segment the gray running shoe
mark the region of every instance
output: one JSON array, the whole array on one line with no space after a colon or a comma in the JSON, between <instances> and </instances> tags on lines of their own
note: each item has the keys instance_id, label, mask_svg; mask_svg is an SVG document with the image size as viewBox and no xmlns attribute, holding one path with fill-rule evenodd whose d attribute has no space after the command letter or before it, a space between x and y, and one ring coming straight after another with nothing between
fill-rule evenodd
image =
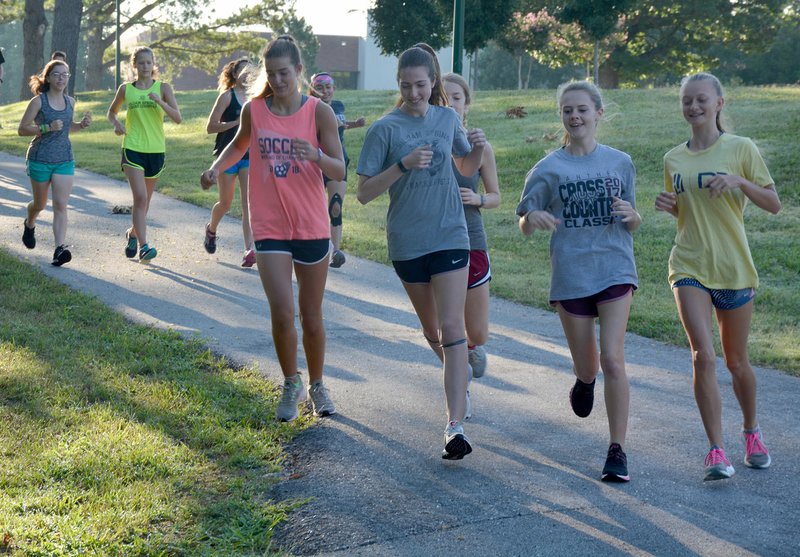
<instances>
[{"instance_id":1,"label":"gray running shoe","mask_svg":"<svg viewBox=\"0 0 800 557\"><path fill-rule=\"evenodd\" d=\"M330 397L327 389L321 381L317 381L308 387L308 394L311 400L314 415L322 417L331 415L336 413L335 407Z\"/></svg>"},{"instance_id":2,"label":"gray running shoe","mask_svg":"<svg viewBox=\"0 0 800 557\"><path fill-rule=\"evenodd\" d=\"M767 449L763 442L760 428L750 432L742 432L746 447L746 452L744 460L745 465L751 468L762 469L768 468L771 463L771 458Z\"/></svg>"},{"instance_id":3,"label":"gray running shoe","mask_svg":"<svg viewBox=\"0 0 800 557\"><path fill-rule=\"evenodd\" d=\"M472 452L472 448L464 432L462 423L457 421L452 421L448 423L445 432L445 446L442 455L442 459L453 460L459 460L468 454Z\"/></svg>"},{"instance_id":4,"label":"gray running shoe","mask_svg":"<svg viewBox=\"0 0 800 557\"><path fill-rule=\"evenodd\" d=\"M472 367L472 378L480 378L485 374L487 363L487 356L484 347L480 345L476 345L474 349L468 351L468 359L469 363Z\"/></svg>"},{"instance_id":5,"label":"gray running shoe","mask_svg":"<svg viewBox=\"0 0 800 557\"><path fill-rule=\"evenodd\" d=\"M704 461L705 471L704 481L712 481L730 478L735 474L735 470L726 456L724 450L714 445L710 450Z\"/></svg>"},{"instance_id":6,"label":"gray running shoe","mask_svg":"<svg viewBox=\"0 0 800 557\"><path fill-rule=\"evenodd\" d=\"M303 387L303 383L299 373L291 378L286 378L284 382L282 395L277 410L276 415L279 421L286 422L292 421L298 417L299 413L298 408L298 404L306 400L306 391Z\"/></svg>"}]
</instances>

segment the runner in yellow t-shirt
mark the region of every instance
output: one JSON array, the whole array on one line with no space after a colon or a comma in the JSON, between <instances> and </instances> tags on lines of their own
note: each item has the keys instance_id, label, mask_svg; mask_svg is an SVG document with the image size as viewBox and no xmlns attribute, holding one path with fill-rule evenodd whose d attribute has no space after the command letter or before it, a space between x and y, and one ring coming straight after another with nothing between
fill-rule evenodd
<instances>
[{"instance_id":1,"label":"runner in yellow t-shirt","mask_svg":"<svg viewBox=\"0 0 800 557\"><path fill-rule=\"evenodd\" d=\"M129 62L137 75L134 81L120 85L107 113L107 118L114 126L115 134L124 136L122 147L122 169L127 178L133 194L132 227L127 230L125 254L128 258L135 257L138 249L139 261L153 260L157 253L155 248L148 245L146 235L146 219L152 194L159 177L164 168L165 154L165 141L163 125L164 113L178 125L183 120L170 84L155 80L157 72L153 50L147 47L137 47L132 54ZM126 126L117 119L117 115L123 104L127 106Z\"/></svg>"},{"instance_id":2,"label":"runner in yellow t-shirt","mask_svg":"<svg viewBox=\"0 0 800 557\"><path fill-rule=\"evenodd\" d=\"M757 149L751 140L726 133L720 121L725 102L720 81L710 73L700 73L684 78L680 92L683 115L692 128L691 140L669 151L664 158L665 190L656 197L655 208L677 217L677 232L669 263L669 276L676 302L692 351L695 396L710 446L705 462L705 481L732 477L734 469L724 452L721 413L721 394L716 378L716 356L713 344L711 312L715 311L726 364L732 376L734 390L743 414L743 436L746 444L744 464L752 468L768 468L772 459L762 440L756 412L756 379L749 362L747 344L758 278L746 238L743 219L744 207L748 201L775 215L781 206L773 181Z\"/></svg>"}]
</instances>

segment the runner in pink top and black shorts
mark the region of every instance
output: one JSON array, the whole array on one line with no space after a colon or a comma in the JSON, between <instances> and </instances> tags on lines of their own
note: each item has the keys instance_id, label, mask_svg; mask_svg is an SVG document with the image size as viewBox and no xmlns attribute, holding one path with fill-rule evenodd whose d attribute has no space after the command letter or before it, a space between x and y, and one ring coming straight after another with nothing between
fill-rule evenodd
<instances>
[{"instance_id":1,"label":"runner in pink top and black shorts","mask_svg":"<svg viewBox=\"0 0 800 557\"><path fill-rule=\"evenodd\" d=\"M299 88L303 67L299 49L291 36L281 36L267 44L263 61L266 81L242 108L239 131L200 180L202 184L214 184L220 172L237 162L249 147L250 165L248 201L252 231L255 239L256 261L263 286L269 302L274 344L284 377L283 395L276 414L280 421L293 421L298 415L298 404L307 398L297 367L297 337L292 279L293 268L298 283L300 320L309 376L308 390L315 415L325 416L335 413L335 408L322 381L324 361L325 335L322 312L322 303L328 269L330 246L330 231L323 174L335 180L343 180L345 168L335 115L329 106L315 98L302 95Z\"/></svg>"}]
</instances>

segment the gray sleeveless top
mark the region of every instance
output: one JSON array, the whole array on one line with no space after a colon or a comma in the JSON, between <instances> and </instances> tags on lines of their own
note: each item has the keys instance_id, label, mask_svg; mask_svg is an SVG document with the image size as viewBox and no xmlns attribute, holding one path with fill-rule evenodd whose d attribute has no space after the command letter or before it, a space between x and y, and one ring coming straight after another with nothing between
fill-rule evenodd
<instances>
[{"instance_id":1,"label":"gray sleeveless top","mask_svg":"<svg viewBox=\"0 0 800 557\"><path fill-rule=\"evenodd\" d=\"M479 250L488 251L488 246L487 239L480 210L477 206L471 205L463 205L464 213L467 225L470 244L470 250ZM465 177L460 174L453 160L452 166L454 174L459 187L470 188L473 192L478 193L479 171L470 177Z\"/></svg>"},{"instance_id":2,"label":"gray sleeveless top","mask_svg":"<svg viewBox=\"0 0 800 557\"><path fill-rule=\"evenodd\" d=\"M64 96L65 109L60 111L52 108L49 103L46 92L39 95L41 102L41 108L34 120L37 125L48 124L55 120L62 120L64 125L60 131L48 132L40 136L34 137L29 146L26 157L28 160L50 164L55 164L67 162L74 160L69 134L69 129L73 119L73 107L68 98Z\"/></svg>"}]
</instances>

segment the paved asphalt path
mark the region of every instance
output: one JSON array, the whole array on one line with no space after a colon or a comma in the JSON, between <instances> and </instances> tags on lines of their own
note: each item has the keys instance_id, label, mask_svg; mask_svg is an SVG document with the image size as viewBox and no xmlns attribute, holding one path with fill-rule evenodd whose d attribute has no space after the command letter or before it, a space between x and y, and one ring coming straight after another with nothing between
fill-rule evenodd
<instances>
[{"instance_id":1,"label":"paved asphalt path","mask_svg":"<svg viewBox=\"0 0 800 557\"><path fill-rule=\"evenodd\" d=\"M627 359L633 397L627 451L632 482L622 485L599 482L608 436L603 396L598 396L593 414L585 420L572 415L566 396L573 381L570 360L557 318L551 313L492 299L488 375L472 383L474 416L466 428L475 450L465 460L453 463L440 459L445 421L441 371L420 333L418 323L392 269L348 255L346 266L330 272L324 306L328 339L325 377L340 413L320 421L290 444L285 477L267 493L276 500L306 500L275 533L275 543L296 555L728 555L800 555L800 415L797 411L799 380L774 370L758 369L761 424L774 461L769 471L750 470L743 465L743 444L739 434L741 417L722 361L717 370L723 390L724 430L736 474L730 481L702 482L706 441L692 394L689 351L628 334ZM240 268L240 224L230 217L221 222L218 254L209 257L201 246L208 211L155 194L152 205L148 239L160 252L150 266L123 258L124 235L130 216L111 214L113 205L130 204L130 191L124 183L78 170L72 198L68 239L75 259L61 269L50 266L53 248L50 208L39 217L36 250L26 250L20 241L24 208L31 197L22 159L0 154L0 246L72 287L94 295L135 321L202 337L214 349L243 364L255 363L270 380L281 380L270 338L267 304L256 271ZM520 261L521 270L535 261Z\"/></svg>"}]
</instances>

